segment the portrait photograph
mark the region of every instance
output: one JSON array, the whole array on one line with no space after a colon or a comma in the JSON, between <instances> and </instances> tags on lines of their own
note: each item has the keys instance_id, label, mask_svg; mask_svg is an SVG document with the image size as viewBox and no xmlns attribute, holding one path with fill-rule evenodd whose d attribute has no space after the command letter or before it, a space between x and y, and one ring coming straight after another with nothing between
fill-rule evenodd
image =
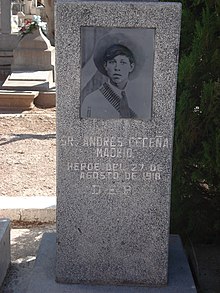
<instances>
[{"instance_id":1,"label":"portrait photograph","mask_svg":"<svg viewBox=\"0 0 220 293\"><path fill-rule=\"evenodd\" d=\"M140 28L113 28L91 27L81 27L81 65L80 94L80 118L116 119L124 118L150 120L152 113L153 77L154 49L155 29Z\"/></svg>"}]
</instances>

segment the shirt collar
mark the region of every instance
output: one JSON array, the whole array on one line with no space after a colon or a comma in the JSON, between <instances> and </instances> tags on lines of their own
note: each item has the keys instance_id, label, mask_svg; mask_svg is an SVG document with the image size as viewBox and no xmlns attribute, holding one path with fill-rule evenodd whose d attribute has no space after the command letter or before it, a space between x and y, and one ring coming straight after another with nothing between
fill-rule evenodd
<instances>
[{"instance_id":1,"label":"shirt collar","mask_svg":"<svg viewBox=\"0 0 220 293\"><path fill-rule=\"evenodd\" d=\"M110 79L108 79L108 82L107 82L109 86L115 93L121 97L121 92L123 91L127 92L126 91L127 84L126 87L122 90L121 90L115 86L110 83Z\"/></svg>"}]
</instances>

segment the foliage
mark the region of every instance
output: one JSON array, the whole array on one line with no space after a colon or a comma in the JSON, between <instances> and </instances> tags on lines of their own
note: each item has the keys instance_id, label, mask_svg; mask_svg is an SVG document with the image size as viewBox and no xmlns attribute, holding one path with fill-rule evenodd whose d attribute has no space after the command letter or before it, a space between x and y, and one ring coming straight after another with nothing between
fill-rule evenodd
<instances>
[{"instance_id":1,"label":"foliage","mask_svg":"<svg viewBox=\"0 0 220 293\"><path fill-rule=\"evenodd\" d=\"M220 23L220 2L217 0L182 0L183 9L179 71L174 146L172 201L171 223L172 231L199 241L210 242L219 240L220 230L220 118L220 82L219 78L220 66L220 37L219 33Z\"/></svg>"},{"instance_id":2,"label":"foliage","mask_svg":"<svg viewBox=\"0 0 220 293\"><path fill-rule=\"evenodd\" d=\"M42 21L41 22L41 17L34 14L32 19L25 19L24 21L24 25L21 27L20 31L20 35L21 33L22 37L27 34L34 32L32 31L38 28L38 27L42 29L42 30L46 35L46 23Z\"/></svg>"}]
</instances>

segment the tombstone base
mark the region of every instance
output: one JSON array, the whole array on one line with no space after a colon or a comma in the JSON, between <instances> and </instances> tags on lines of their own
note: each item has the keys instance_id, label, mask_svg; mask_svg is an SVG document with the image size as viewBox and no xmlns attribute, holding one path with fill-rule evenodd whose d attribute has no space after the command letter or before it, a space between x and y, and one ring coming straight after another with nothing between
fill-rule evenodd
<instances>
[{"instance_id":1,"label":"tombstone base","mask_svg":"<svg viewBox=\"0 0 220 293\"><path fill-rule=\"evenodd\" d=\"M56 283L55 278L56 247L56 233L45 233L42 240L35 265L29 285L27 293L37 293L41 292L48 293L88 293L197 293L196 289L188 263L183 248L181 241L178 235L171 235L170 239L169 256L169 267L168 286L161 288L153 288L126 286L112 286L108 285L104 286L88 285L81 285L77 284L75 285Z\"/></svg>"},{"instance_id":2,"label":"tombstone base","mask_svg":"<svg viewBox=\"0 0 220 293\"><path fill-rule=\"evenodd\" d=\"M18 109L23 111L24 110L31 110L34 106L34 99L38 96L39 92L37 91L19 91L13 90L15 91L9 90L0 90L0 109L3 110L13 110Z\"/></svg>"},{"instance_id":3,"label":"tombstone base","mask_svg":"<svg viewBox=\"0 0 220 293\"><path fill-rule=\"evenodd\" d=\"M7 78L3 84L2 87L3 90L11 90L30 91L49 91L53 86L54 88L53 76L53 72L52 70L48 70L46 71L42 71L12 72Z\"/></svg>"},{"instance_id":4,"label":"tombstone base","mask_svg":"<svg viewBox=\"0 0 220 293\"><path fill-rule=\"evenodd\" d=\"M47 92L40 92L36 99L35 99L34 103L37 107L44 108L51 108L56 106L56 93L55 89Z\"/></svg>"}]
</instances>

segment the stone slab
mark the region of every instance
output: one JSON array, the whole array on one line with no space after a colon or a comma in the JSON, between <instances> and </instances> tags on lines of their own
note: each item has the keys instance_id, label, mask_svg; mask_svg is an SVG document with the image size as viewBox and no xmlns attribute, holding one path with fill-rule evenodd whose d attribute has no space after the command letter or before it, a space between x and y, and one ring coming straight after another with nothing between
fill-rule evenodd
<instances>
[{"instance_id":1,"label":"stone slab","mask_svg":"<svg viewBox=\"0 0 220 293\"><path fill-rule=\"evenodd\" d=\"M13 51L7 50L0 50L0 57L3 57L8 58L6 57L10 58L13 58Z\"/></svg>"},{"instance_id":2,"label":"stone slab","mask_svg":"<svg viewBox=\"0 0 220 293\"><path fill-rule=\"evenodd\" d=\"M107 286L85 285L76 284L74 285L56 283L55 278L56 250L56 233L45 233L40 246L35 264L30 282L28 288L27 293L79 293L152 293L197 293L195 286L186 256L185 255L181 241L178 235L171 235L170 239L169 254L169 265L168 286L163 288L130 287L128 286Z\"/></svg>"},{"instance_id":3,"label":"stone slab","mask_svg":"<svg viewBox=\"0 0 220 293\"><path fill-rule=\"evenodd\" d=\"M8 196L0 196L0 210L3 209L16 209L14 208L21 209L40 209L55 208L56 206L56 197L54 196L14 196L16 197Z\"/></svg>"},{"instance_id":4,"label":"stone slab","mask_svg":"<svg viewBox=\"0 0 220 293\"><path fill-rule=\"evenodd\" d=\"M0 90L1 88L1 87L7 77L10 73L11 72L11 68L10 65L7 65L3 66L5 65L0 65Z\"/></svg>"},{"instance_id":5,"label":"stone slab","mask_svg":"<svg viewBox=\"0 0 220 293\"><path fill-rule=\"evenodd\" d=\"M49 90L50 86L48 81L42 81L36 80L38 81L30 80L23 81L13 80L9 80L8 77L4 83L3 82L2 88L5 90L13 90L13 89L17 91L44 91Z\"/></svg>"},{"instance_id":6,"label":"stone slab","mask_svg":"<svg viewBox=\"0 0 220 293\"><path fill-rule=\"evenodd\" d=\"M0 212L0 216L3 217L10 217L11 221L31 222L50 223L55 223L56 221L56 208L52 208L38 209L28 208L30 209L1 209Z\"/></svg>"},{"instance_id":7,"label":"stone slab","mask_svg":"<svg viewBox=\"0 0 220 293\"><path fill-rule=\"evenodd\" d=\"M14 50L16 48L18 44L20 39L20 35L16 34L0 34L0 50Z\"/></svg>"},{"instance_id":8,"label":"stone slab","mask_svg":"<svg viewBox=\"0 0 220 293\"><path fill-rule=\"evenodd\" d=\"M14 109L29 110L33 108L34 107L34 103L33 102L39 93L38 91L23 91L13 90L15 91L9 90L0 90L0 109Z\"/></svg>"},{"instance_id":9,"label":"stone slab","mask_svg":"<svg viewBox=\"0 0 220 293\"><path fill-rule=\"evenodd\" d=\"M10 240L10 220L8 219L4 219L0 218L0 288L6 275L11 259Z\"/></svg>"},{"instance_id":10,"label":"stone slab","mask_svg":"<svg viewBox=\"0 0 220 293\"><path fill-rule=\"evenodd\" d=\"M57 146L58 150L57 169L57 230L58 234L57 249L57 267L56 276L58 281L68 283L131 284L153 286L165 285L167 281L169 223L173 136L180 26L181 10L181 3L102 1L58 1L56 3L56 59L57 113ZM133 119L120 119L118 113L116 117L86 118L80 115L83 103L82 96L87 85L92 85L91 90L99 92L95 85L102 80L97 78L98 71L94 64L94 51L99 38L105 36L112 40L115 33L126 36L126 40L143 47L143 55L142 63L145 70L139 72L139 76L129 81L128 86L132 84L132 93L130 101L137 110L147 112L149 116ZM142 55L136 54L137 71L141 66L138 57ZM139 93L139 83L145 88ZM67 22L70 28L64 31ZM99 114L107 113L100 109ZM97 101L96 106L98 110L100 105Z\"/></svg>"},{"instance_id":11,"label":"stone slab","mask_svg":"<svg viewBox=\"0 0 220 293\"><path fill-rule=\"evenodd\" d=\"M30 222L34 221L41 222L56 222L56 196L34 196L26 197L18 196L14 197L2 196L0 198L0 217L5 217L9 218L13 221L23 221Z\"/></svg>"},{"instance_id":12,"label":"stone slab","mask_svg":"<svg viewBox=\"0 0 220 293\"><path fill-rule=\"evenodd\" d=\"M11 76L10 74L9 80L13 80L22 81L26 80L35 81L47 81L51 78L52 72L50 71L31 71L29 72L12 72Z\"/></svg>"},{"instance_id":13,"label":"stone slab","mask_svg":"<svg viewBox=\"0 0 220 293\"><path fill-rule=\"evenodd\" d=\"M56 105L56 91L54 90L55 91L42 92L41 91L36 99L35 98L34 104L38 107L48 108L55 107Z\"/></svg>"},{"instance_id":14,"label":"stone slab","mask_svg":"<svg viewBox=\"0 0 220 293\"><path fill-rule=\"evenodd\" d=\"M12 53L11 55L1 54L1 51L0 53L0 66L10 65L12 61L13 57ZM5 53L4 50L3 52Z\"/></svg>"},{"instance_id":15,"label":"stone slab","mask_svg":"<svg viewBox=\"0 0 220 293\"><path fill-rule=\"evenodd\" d=\"M13 72L9 75L5 81L2 86L2 89L9 90L15 90L26 91L30 90L34 91L47 91L52 87L54 86L53 77L53 73L52 69L47 71L35 71Z\"/></svg>"},{"instance_id":16,"label":"stone slab","mask_svg":"<svg viewBox=\"0 0 220 293\"><path fill-rule=\"evenodd\" d=\"M0 57L12 58L13 56L13 51L7 50L0 50Z\"/></svg>"}]
</instances>

